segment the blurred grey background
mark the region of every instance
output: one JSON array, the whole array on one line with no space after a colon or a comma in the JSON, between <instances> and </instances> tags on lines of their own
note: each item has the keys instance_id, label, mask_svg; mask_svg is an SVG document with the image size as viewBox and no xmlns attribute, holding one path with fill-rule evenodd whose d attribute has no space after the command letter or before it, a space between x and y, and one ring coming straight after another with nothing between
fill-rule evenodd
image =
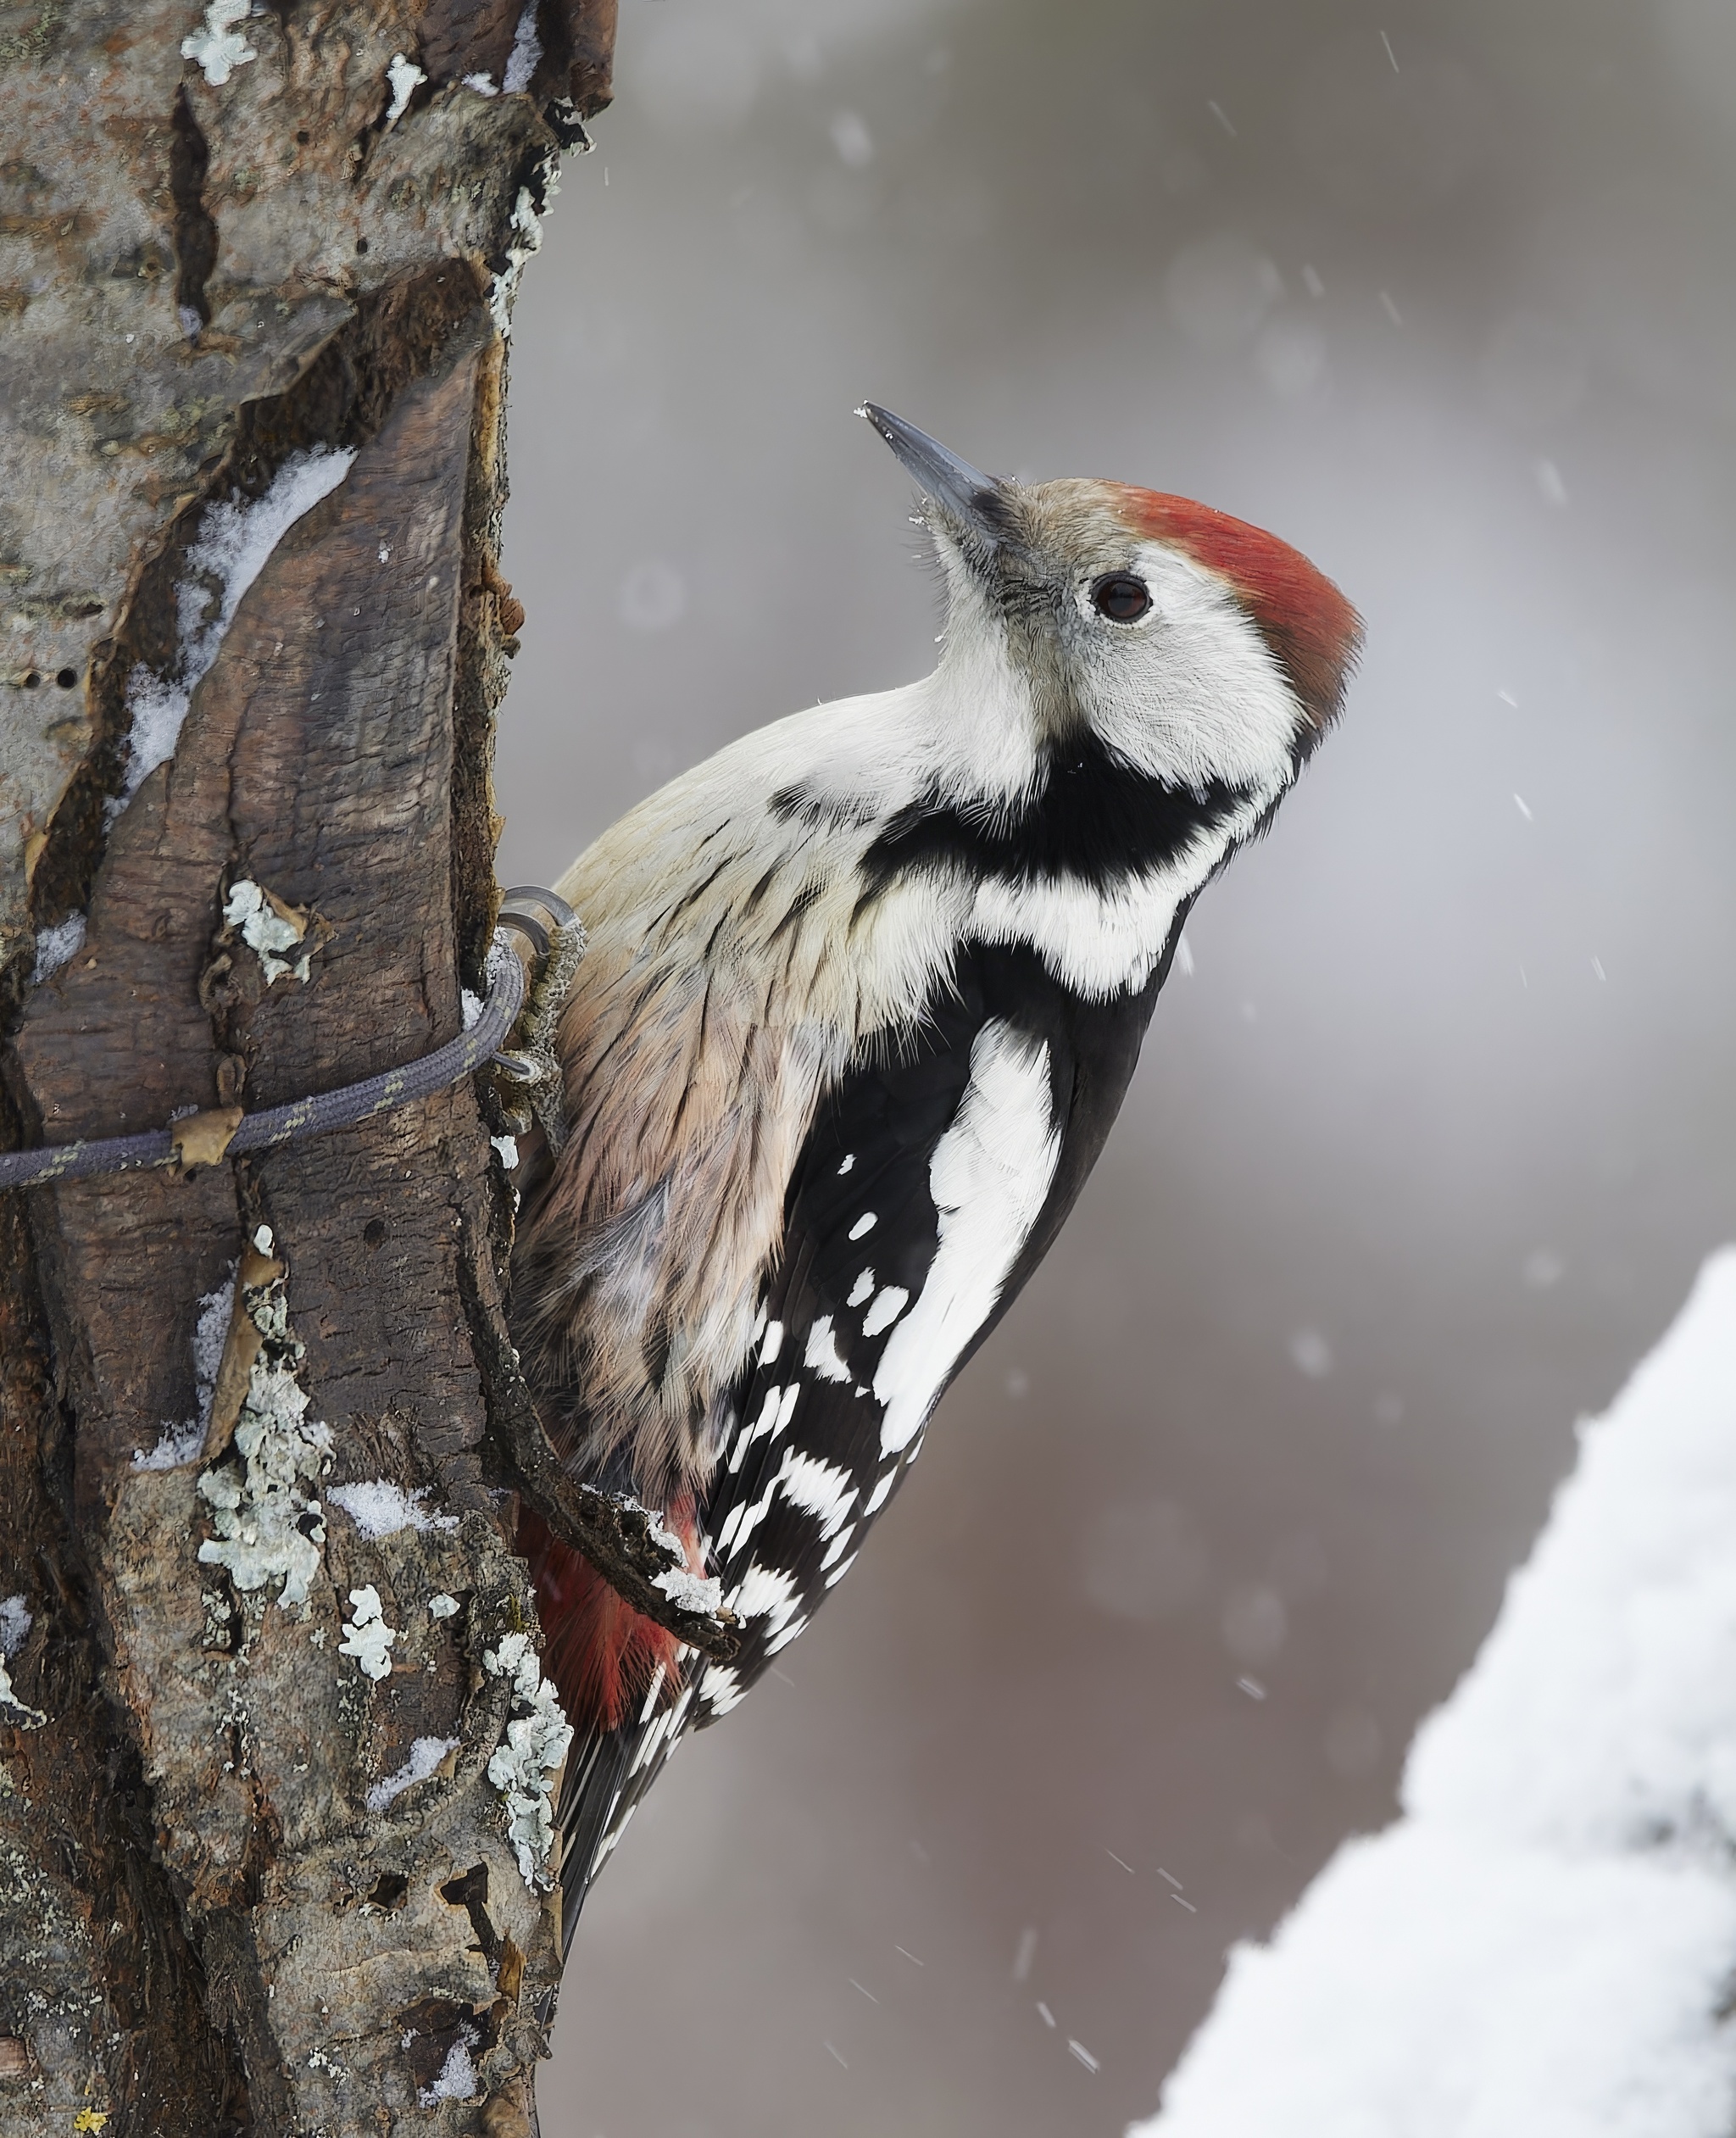
<instances>
[{"instance_id":1,"label":"blurred grey background","mask_svg":"<svg viewBox=\"0 0 1736 2138\"><path fill-rule=\"evenodd\" d=\"M1572 1451L1575 1416L1603 1404L1680 1301L1700 1256L1733 1232L1731 576L1736 562L1736 13L1725 0L625 0L615 105L568 177L517 311L507 568L530 613L500 737L503 881L547 880L631 801L731 737L804 703L904 681L932 658L932 587L914 563L909 484L851 408L871 394L994 470L1110 476L1194 494L1304 547L1365 611L1369 652L1345 719L1276 827L1201 903L1110 1151L1056 1252L943 1409L921 1469L814 1629L741 1712L684 1748L597 1889L577 1942L542 2099L548 2138L1017 2138L1113 2132L1151 2107L1237 1937L1266 1930L1343 1835L1386 1819L1407 1734L1468 1662Z\"/></svg>"}]
</instances>

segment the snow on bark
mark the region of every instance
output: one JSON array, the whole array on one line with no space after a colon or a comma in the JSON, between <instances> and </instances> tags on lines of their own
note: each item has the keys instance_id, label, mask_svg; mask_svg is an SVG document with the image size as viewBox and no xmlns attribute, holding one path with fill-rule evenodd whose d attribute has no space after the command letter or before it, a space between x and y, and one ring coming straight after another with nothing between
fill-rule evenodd
<instances>
[{"instance_id":1,"label":"snow on bark","mask_svg":"<svg viewBox=\"0 0 1736 2138\"><path fill-rule=\"evenodd\" d=\"M1604 1417L1583 1427L1580 1457L1476 1663L1414 1742L1395 1825L1344 1846L1267 1945L1237 1947L1218 2002L1166 2086L1160 2113L1128 2138L1360 2138L1401 2131L1412 2138L1725 2138L1736 2119L1736 2039L1728 1994L1736 1964L1736 1250L1708 1261L1681 1317Z\"/></svg>"},{"instance_id":2,"label":"snow on bark","mask_svg":"<svg viewBox=\"0 0 1736 2138\"><path fill-rule=\"evenodd\" d=\"M121 793L109 806L115 815L156 766L171 758L195 688L214 664L237 607L285 532L342 482L356 455L346 448L292 454L259 501L230 500L215 505L208 515L199 539L187 554L192 576L175 590L180 628L176 664L172 673L159 676L142 665L135 671L129 692L132 715L128 767Z\"/></svg>"}]
</instances>

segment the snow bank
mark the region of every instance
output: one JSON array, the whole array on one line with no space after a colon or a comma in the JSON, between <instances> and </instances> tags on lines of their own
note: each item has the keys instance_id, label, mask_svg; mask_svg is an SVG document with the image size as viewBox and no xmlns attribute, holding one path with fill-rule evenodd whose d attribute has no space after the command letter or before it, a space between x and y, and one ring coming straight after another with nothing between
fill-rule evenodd
<instances>
[{"instance_id":1,"label":"snow bank","mask_svg":"<svg viewBox=\"0 0 1736 2138\"><path fill-rule=\"evenodd\" d=\"M1736 2122L1736 1250L1711 1259L1677 1323L1603 1418L1582 1428L1582 1453L1479 1657L1450 1699L1420 1730L1407 1767L1398 1823L1340 1850L1267 1946L1238 1947L1216 2005L1165 2087L1161 2112L1128 2138L1727 2138Z\"/></svg>"}]
</instances>

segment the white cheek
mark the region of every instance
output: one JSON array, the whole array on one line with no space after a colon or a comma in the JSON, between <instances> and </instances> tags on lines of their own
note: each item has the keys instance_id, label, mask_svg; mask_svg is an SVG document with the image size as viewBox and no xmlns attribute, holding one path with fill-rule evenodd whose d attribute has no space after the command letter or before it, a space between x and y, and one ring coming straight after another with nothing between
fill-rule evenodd
<instances>
[{"instance_id":1,"label":"white cheek","mask_svg":"<svg viewBox=\"0 0 1736 2138\"><path fill-rule=\"evenodd\" d=\"M1154 612L1139 626L1117 627L1096 617L1086 604L1079 663L1088 715L1099 736L1141 769L1177 784L1194 785L1216 780L1237 787L1274 790L1288 778L1295 734L1305 717L1260 634L1221 582L1164 549L1142 551L1138 566L1154 592Z\"/></svg>"}]
</instances>

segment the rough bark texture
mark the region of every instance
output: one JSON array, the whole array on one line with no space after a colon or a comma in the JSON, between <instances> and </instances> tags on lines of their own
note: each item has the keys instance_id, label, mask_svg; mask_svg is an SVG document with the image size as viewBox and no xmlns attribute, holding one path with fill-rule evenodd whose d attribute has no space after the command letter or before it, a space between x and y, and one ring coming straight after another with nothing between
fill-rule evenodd
<instances>
[{"instance_id":1,"label":"rough bark texture","mask_svg":"<svg viewBox=\"0 0 1736 2138\"><path fill-rule=\"evenodd\" d=\"M8 1034L4 1130L48 1141L159 1125L182 1106L263 1105L370 1074L438 1045L459 1028L460 981L477 988L493 899L488 742L520 614L494 564L503 482L504 318L574 120L606 101L612 6L286 1L231 25L220 4L0 5L0 954ZM186 1176L130 1175L0 1200L0 2133L525 2131L559 1965L552 1891L524 1874L489 1762L524 1703L498 1645L535 1621L487 1456L506 1209L476 1094L466 1086L344 1133ZM237 1446L203 1459L195 1331L261 1226L286 1276L249 1298L266 1333ZM244 879L309 916L306 978L271 966L223 910ZM279 535L225 623L222 534L253 528L310 464L327 490ZM242 1445L308 1457L285 1500L298 1517L267 1578ZM415 1521L358 1523L331 1496L348 1481L397 1486ZM186 699L171 754L141 778L147 727ZM528 90L491 97L464 82L531 58ZM284 1389L305 1418L278 1438ZM381 1796L413 1757L423 1778Z\"/></svg>"}]
</instances>

